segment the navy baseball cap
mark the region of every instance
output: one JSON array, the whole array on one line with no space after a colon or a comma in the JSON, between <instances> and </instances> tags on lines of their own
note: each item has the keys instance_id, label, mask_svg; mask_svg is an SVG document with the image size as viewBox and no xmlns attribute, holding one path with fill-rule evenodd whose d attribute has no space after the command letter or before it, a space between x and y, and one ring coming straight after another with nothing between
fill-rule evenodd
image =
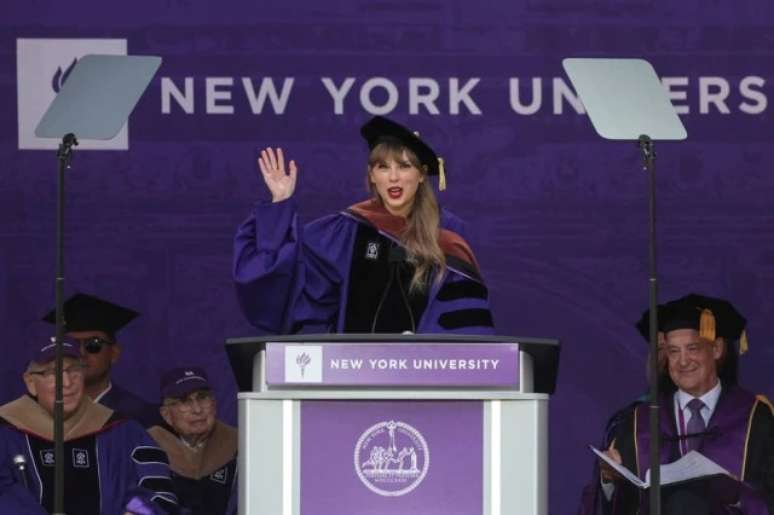
<instances>
[{"instance_id":1,"label":"navy baseball cap","mask_svg":"<svg viewBox=\"0 0 774 515\"><path fill-rule=\"evenodd\" d=\"M55 339L52 337L48 343L42 347L34 350L30 361L37 363L42 365L54 360L56 356L56 348ZM81 359L81 355L79 346L67 341L62 341L62 351L63 357L69 357L77 359Z\"/></svg>"},{"instance_id":2,"label":"navy baseball cap","mask_svg":"<svg viewBox=\"0 0 774 515\"><path fill-rule=\"evenodd\" d=\"M161 395L161 399L170 398L181 398L185 397L192 392L199 390L209 390L211 389L206 372L202 368L196 367L179 367L166 371L162 376L160 385Z\"/></svg>"}]
</instances>

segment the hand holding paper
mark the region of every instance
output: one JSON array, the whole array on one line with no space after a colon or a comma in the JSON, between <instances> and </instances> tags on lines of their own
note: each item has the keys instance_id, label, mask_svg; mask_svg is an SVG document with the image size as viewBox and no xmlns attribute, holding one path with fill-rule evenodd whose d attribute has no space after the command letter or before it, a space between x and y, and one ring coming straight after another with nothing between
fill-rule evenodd
<instances>
[{"instance_id":1,"label":"hand holding paper","mask_svg":"<svg viewBox=\"0 0 774 515\"><path fill-rule=\"evenodd\" d=\"M665 486L686 481L708 478L714 476L726 476L736 481L735 477L723 468L697 451L692 451L671 463L661 465L661 484ZM608 454L590 445L591 450L610 468L634 485L642 489L647 489L650 485L650 468L646 473L646 478L644 482L632 472Z\"/></svg>"}]
</instances>

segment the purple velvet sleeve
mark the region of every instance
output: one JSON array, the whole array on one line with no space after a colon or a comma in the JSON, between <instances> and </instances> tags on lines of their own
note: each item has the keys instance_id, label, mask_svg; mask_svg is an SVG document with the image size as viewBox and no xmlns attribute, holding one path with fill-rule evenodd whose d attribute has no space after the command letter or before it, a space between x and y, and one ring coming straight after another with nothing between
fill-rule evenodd
<instances>
[{"instance_id":1,"label":"purple velvet sleeve","mask_svg":"<svg viewBox=\"0 0 774 515\"><path fill-rule=\"evenodd\" d=\"M177 499L170 476L167 456L156 444L138 422L131 420L125 420L113 426L97 436L98 453L103 513L135 513L139 515L173 515L178 513ZM128 510L130 505L134 511Z\"/></svg>"},{"instance_id":2,"label":"purple velvet sleeve","mask_svg":"<svg viewBox=\"0 0 774 515\"><path fill-rule=\"evenodd\" d=\"M235 237L234 250L233 275L241 308L252 325L266 333L278 333L282 331L283 317L291 297L291 292L300 247L295 202L292 198L283 202L257 205L254 211L239 228Z\"/></svg>"},{"instance_id":3,"label":"purple velvet sleeve","mask_svg":"<svg viewBox=\"0 0 774 515\"><path fill-rule=\"evenodd\" d=\"M334 330L341 303L342 286L345 281L354 237L354 223L339 215L327 216L302 227L299 222L294 198L292 198L282 202L257 205L251 216L240 226L235 237L233 274L240 306L250 323L264 333L279 334L291 332L301 325L322 325Z\"/></svg>"}]
</instances>

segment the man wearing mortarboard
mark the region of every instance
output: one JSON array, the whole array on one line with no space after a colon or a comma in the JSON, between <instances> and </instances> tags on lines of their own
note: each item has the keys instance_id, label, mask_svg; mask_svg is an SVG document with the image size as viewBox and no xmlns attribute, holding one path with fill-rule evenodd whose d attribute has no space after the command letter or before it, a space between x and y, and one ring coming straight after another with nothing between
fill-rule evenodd
<instances>
[{"instance_id":1,"label":"man wearing mortarboard","mask_svg":"<svg viewBox=\"0 0 774 515\"><path fill-rule=\"evenodd\" d=\"M94 402L84 394L84 366L77 343L64 341L63 346L64 482L64 513L81 515L122 514L128 513L148 515L175 514L178 510L166 456L137 422ZM29 393L0 407L0 513L33 515L53 512L54 505L55 458L53 437L55 390L55 344L47 342L42 348L36 349L22 377Z\"/></svg>"},{"instance_id":2,"label":"man wearing mortarboard","mask_svg":"<svg viewBox=\"0 0 774 515\"><path fill-rule=\"evenodd\" d=\"M746 335L743 339L745 321L730 304L724 303L724 308L733 310L731 318L740 326L726 328L732 333L728 340L727 353L718 363L717 373L721 383L727 385L736 385L738 380L738 368L739 350L737 340L741 339L745 342L744 349L746 353ZM613 483L600 484L599 462L595 460L591 482L585 486L582 492L580 513L585 515L607 513L603 508L608 504L603 492L607 491L608 499L614 488ZM650 394L646 391L630 403L613 414L606 423L605 429L600 448L608 448L614 439L619 425L625 422L631 418L636 408L646 409ZM645 310L640 319L634 326L646 343L650 344L649 325L649 310ZM674 391L675 387L674 383L667 373L660 374L660 391ZM661 332L659 346L659 366L665 366L666 357L662 347L664 343L663 332ZM680 304L684 299L679 299L666 305ZM650 360L648 357L646 364L645 373L650 366Z\"/></svg>"},{"instance_id":3,"label":"man wearing mortarboard","mask_svg":"<svg viewBox=\"0 0 774 515\"><path fill-rule=\"evenodd\" d=\"M112 367L120 358L121 348L115 334L138 316L136 311L84 293L77 293L66 300L64 304L64 313L65 329L68 339L79 343L82 357L86 365L85 376L85 393L95 401L136 420L146 428L160 421L157 407L112 382L110 375ZM42 320L55 325L55 311L50 311Z\"/></svg>"},{"instance_id":4,"label":"man wearing mortarboard","mask_svg":"<svg viewBox=\"0 0 774 515\"><path fill-rule=\"evenodd\" d=\"M754 515L774 514L774 410L766 397L752 394L737 384L736 361L738 353L747 351L746 321L729 302L715 298L691 294L658 307L661 398L660 402L661 464L671 463L694 449L733 474L740 482L700 480L664 487L662 491L662 514L689 513L693 515L731 513ZM650 466L649 447L649 414L646 404L638 404L623 415L614 429L607 454L643 479ZM646 513L649 494L620 479L609 466L601 464L601 479L604 496L595 513L624 514ZM646 311L637 326L642 334L647 335L650 312Z\"/></svg>"},{"instance_id":5,"label":"man wearing mortarboard","mask_svg":"<svg viewBox=\"0 0 774 515\"><path fill-rule=\"evenodd\" d=\"M237 430L217 419L217 403L206 373L201 367L177 367L162 373L160 393L162 401L160 411L165 423L147 430L169 457L171 475L181 508L191 515L236 515L238 497L236 487L238 435Z\"/></svg>"}]
</instances>

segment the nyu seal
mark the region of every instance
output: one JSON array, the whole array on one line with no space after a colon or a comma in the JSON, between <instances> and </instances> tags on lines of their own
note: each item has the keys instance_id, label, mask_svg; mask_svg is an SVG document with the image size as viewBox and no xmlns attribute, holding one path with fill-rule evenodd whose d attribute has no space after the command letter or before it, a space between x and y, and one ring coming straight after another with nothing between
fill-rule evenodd
<instances>
[{"instance_id":1,"label":"nyu seal","mask_svg":"<svg viewBox=\"0 0 774 515\"><path fill-rule=\"evenodd\" d=\"M354 466L358 476L365 486L374 493L384 496L402 496L414 490L424 479L429 468L430 458L428 445L421 433L407 423L392 421L376 423L361 434L354 449Z\"/></svg>"}]
</instances>

